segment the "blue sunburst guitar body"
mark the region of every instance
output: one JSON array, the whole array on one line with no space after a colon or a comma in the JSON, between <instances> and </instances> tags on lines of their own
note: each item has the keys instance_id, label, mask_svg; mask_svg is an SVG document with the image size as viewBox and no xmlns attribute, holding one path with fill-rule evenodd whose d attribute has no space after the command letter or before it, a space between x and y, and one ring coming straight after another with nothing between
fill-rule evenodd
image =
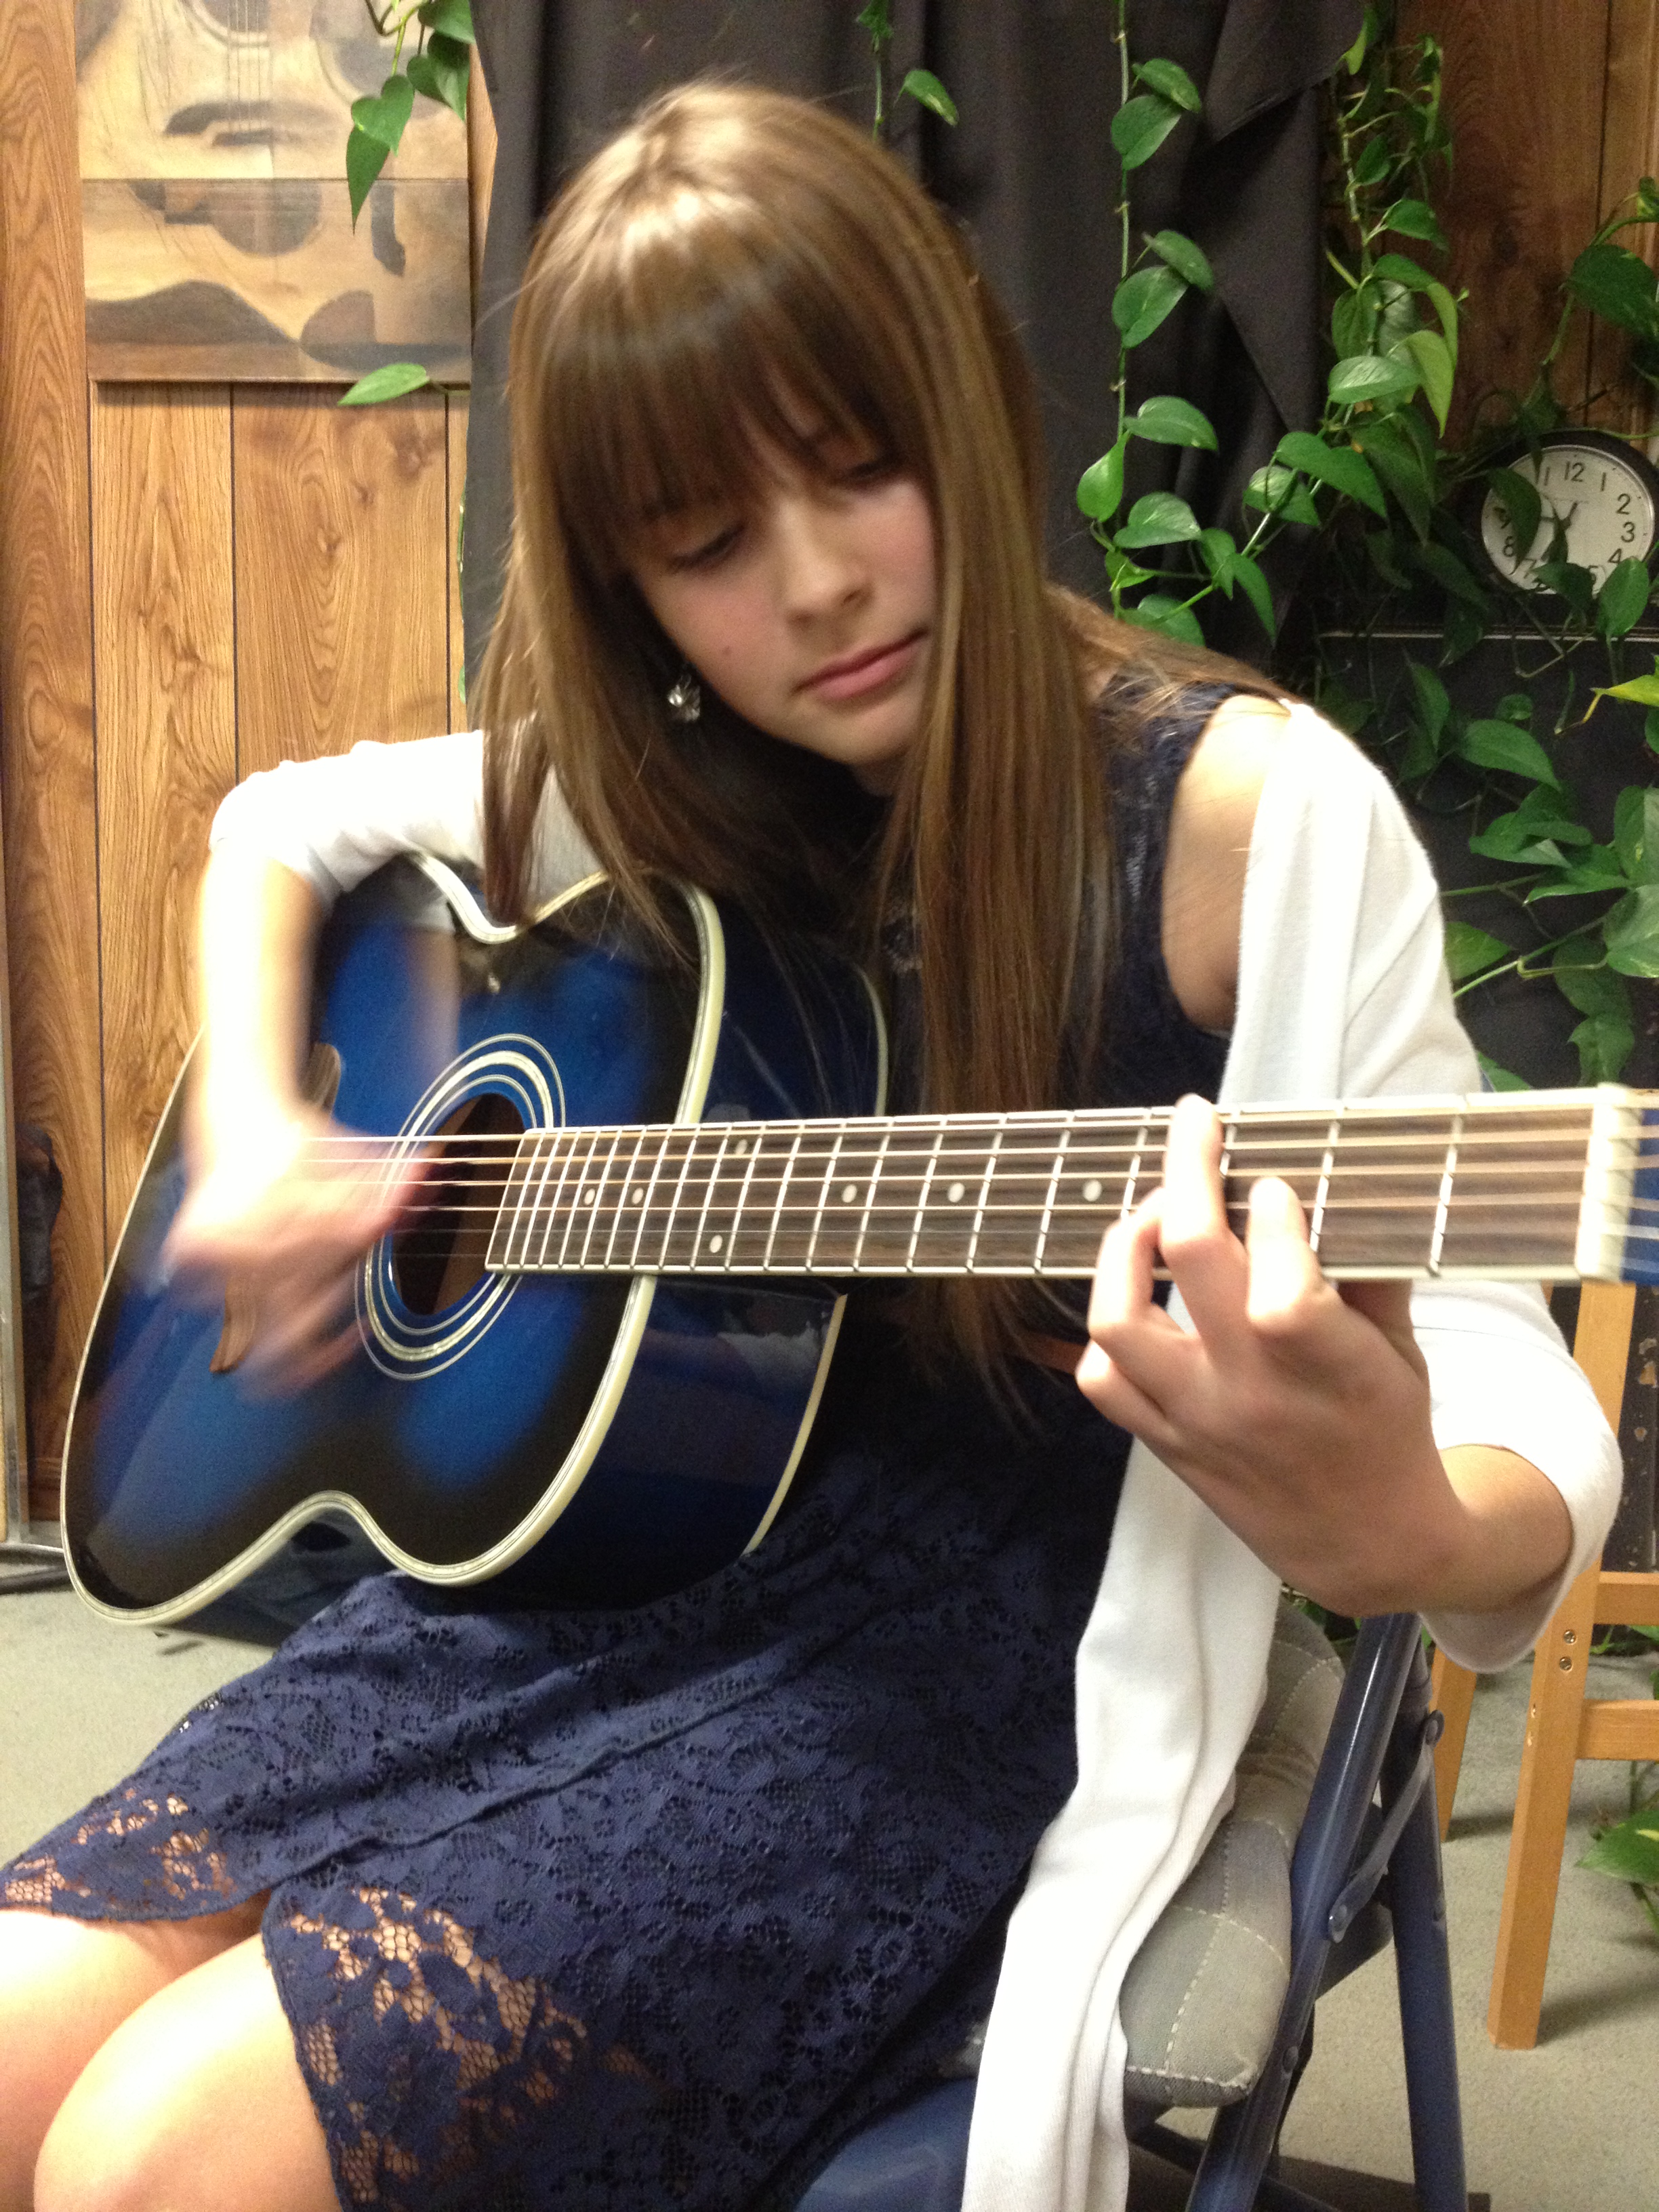
<instances>
[{"instance_id":1,"label":"blue sunburst guitar body","mask_svg":"<svg viewBox=\"0 0 1659 2212\"><path fill-rule=\"evenodd\" d=\"M64 1516L70 1571L88 1601L113 1617L160 1623L199 1607L325 1509L352 1513L391 1560L429 1580L465 1586L501 1576L500 1597L628 1605L693 1583L762 1539L790 1482L820 1395L842 1310L830 1282L857 1276L1090 1276L1104 1230L1158 1181L1167 1107L884 1117L882 1026L864 981L848 965L767 946L741 918L686 892L677 957L630 936L603 880L576 888L527 930L493 929L449 870L399 861L341 903L322 940L313 1017L315 1095L345 1124L420 1154L430 1170L404 1224L370 1249L356 1274L356 1345L347 1364L308 1389L281 1395L240 1364L252 1322L239 1285L211 1311L167 1279L162 1252L185 1188L175 1096L133 1205L90 1338L66 1443ZM1600 1089L1230 1109L1223 1139L1225 1205L1242 1230L1254 1180L1272 1174L1293 1188L1328 1277L1659 1280L1659 1106L1644 1093Z\"/></svg>"},{"instance_id":2,"label":"blue sunburst guitar body","mask_svg":"<svg viewBox=\"0 0 1659 2212\"><path fill-rule=\"evenodd\" d=\"M64 1542L77 1588L100 1612L156 1624L188 1614L241 1577L322 1510L343 1507L393 1561L433 1581L466 1584L507 1571L507 1585L539 1597L629 1604L691 1583L759 1540L787 1488L827 1371L842 1298L821 1281L503 1273L466 1264L443 1235L385 1240L369 1256L357 1285L360 1351L321 1383L286 1395L239 1364L215 1368L228 1316L167 1280L161 1248L184 1194L182 1080L151 1152L88 1341L65 1449ZM462 884L436 864L393 863L336 908L319 951L313 1034L338 1056L335 1115L346 1127L420 1139L468 1122L501 1146L502 1132L624 1123L706 1123L878 1112L884 1077L879 1017L857 971L804 960L785 975L742 919L687 894L683 965L629 941L602 882L579 888L527 931L492 929Z\"/></svg>"}]
</instances>

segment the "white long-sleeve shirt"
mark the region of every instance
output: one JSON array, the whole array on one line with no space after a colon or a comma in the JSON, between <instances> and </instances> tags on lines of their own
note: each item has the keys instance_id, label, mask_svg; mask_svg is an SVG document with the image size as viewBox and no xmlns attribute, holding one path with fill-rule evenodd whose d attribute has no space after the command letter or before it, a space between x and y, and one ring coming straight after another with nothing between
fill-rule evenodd
<instances>
[{"instance_id":1,"label":"white long-sleeve shirt","mask_svg":"<svg viewBox=\"0 0 1659 2212\"><path fill-rule=\"evenodd\" d=\"M1201 1850L1221 1813L1261 1696L1278 1580L1177 1477L1139 1442L1130 1455L1102 1586L1078 1656L1079 1784L1042 1841L1009 1936L979 2081L963 2212L1117 2212L1127 2191L1118 1993L1129 1960ZM1477 1063L1451 1009L1436 887L1424 855L1382 777L1310 709L1297 708L1265 783L1251 840L1243 914L1237 1013L1220 1102L1237 1105L1472 1091L1480 1088ZM1619 1449L1534 1289L1508 1285L1425 1284L1413 1294L1413 1321L1429 1369L1437 1443L1506 1447L1536 1465L1559 1490L1573 1522L1572 1553L1553 1589L1501 1613L1442 1617L1431 1624L1443 1649L1468 1666L1502 1667L1525 1651L1571 1581L1598 1553L1619 1499ZM250 778L220 808L212 838L280 861L310 883L326 905L395 854L417 849L475 864L482 859L481 738L475 732L391 746L363 744L345 756ZM592 856L551 787L539 815L532 881L547 899L592 868Z\"/></svg>"}]
</instances>

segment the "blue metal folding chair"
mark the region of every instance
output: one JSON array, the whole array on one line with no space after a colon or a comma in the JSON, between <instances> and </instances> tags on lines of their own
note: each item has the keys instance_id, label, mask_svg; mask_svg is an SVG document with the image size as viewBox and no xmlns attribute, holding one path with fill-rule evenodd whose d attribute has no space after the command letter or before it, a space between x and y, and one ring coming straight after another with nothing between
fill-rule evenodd
<instances>
[{"instance_id":1,"label":"blue metal folding chair","mask_svg":"<svg viewBox=\"0 0 1659 2212\"><path fill-rule=\"evenodd\" d=\"M1316 1996L1385 1944L1393 1924L1417 2199L1423 2212L1467 2212L1464 2159L1431 1759L1441 1717L1432 1709L1418 1617L1401 1613L1364 1623L1338 1700L1291 1867L1291 1978L1275 2034L1252 2087L1220 2109L1206 2146L1159 2125L1156 2106L1130 2114L1133 2140L1194 2175L1187 2212L1332 2212L1271 2172L1280 2124L1309 2051ZM973 2083L952 2079L919 2094L848 2143L800 2198L796 2212L960 2212Z\"/></svg>"}]
</instances>

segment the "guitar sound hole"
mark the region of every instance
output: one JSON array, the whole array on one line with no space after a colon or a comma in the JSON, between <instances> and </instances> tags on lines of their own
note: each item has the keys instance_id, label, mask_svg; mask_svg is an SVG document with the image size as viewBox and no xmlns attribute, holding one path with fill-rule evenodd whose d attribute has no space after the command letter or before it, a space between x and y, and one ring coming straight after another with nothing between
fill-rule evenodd
<instances>
[{"instance_id":1,"label":"guitar sound hole","mask_svg":"<svg viewBox=\"0 0 1659 2212\"><path fill-rule=\"evenodd\" d=\"M524 1132L522 1119L508 1098L485 1092L468 1101L436 1131L422 1206L392 1239L392 1270L402 1303L414 1315L431 1316L460 1302L483 1277L489 1239L511 1168L514 1140Z\"/></svg>"}]
</instances>

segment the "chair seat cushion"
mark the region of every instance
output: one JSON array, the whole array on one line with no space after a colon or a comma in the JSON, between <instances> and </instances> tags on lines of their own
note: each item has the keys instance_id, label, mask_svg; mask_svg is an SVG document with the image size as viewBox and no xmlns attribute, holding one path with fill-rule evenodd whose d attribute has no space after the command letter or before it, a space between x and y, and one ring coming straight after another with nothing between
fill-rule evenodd
<instances>
[{"instance_id":1,"label":"chair seat cushion","mask_svg":"<svg viewBox=\"0 0 1659 2212\"><path fill-rule=\"evenodd\" d=\"M1291 1928L1290 1865L1342 1680L1340 1664L1325 1637L1304 1613L1282 1601L1271 1646L1264 1703L1237 1770L1235 1804L1145 1942L1125 1978L1120 2008L1128 2047L1125 2100L1138 2107L1209 2106L1236 2101L1246 2095L1264 2065L1288 1986ZM976 2072L983 2041L981 2027L947 2070L958 2075Z\"/></svg>"},{"instance_id":2,"label":"chair seat cushion","mask_svg":"<svg viewBox=\"0 0 1659 2212\"><path fill-rule=\"evenodd\" d=\"M1341 1685L1341 1667L1325 1637L1305 1613L1281 1602L1270 1653L1265 1701L1237 1771L1236 1802L1138 1954L1125 1979L1120 2007L1129 2051L1124 2092L1129 2100L1166 2107L1219 2106L1246 2095L1265 2063L1288 1986L1291 1934L1290 1864Z\"/></svg>"}]
</instances>

